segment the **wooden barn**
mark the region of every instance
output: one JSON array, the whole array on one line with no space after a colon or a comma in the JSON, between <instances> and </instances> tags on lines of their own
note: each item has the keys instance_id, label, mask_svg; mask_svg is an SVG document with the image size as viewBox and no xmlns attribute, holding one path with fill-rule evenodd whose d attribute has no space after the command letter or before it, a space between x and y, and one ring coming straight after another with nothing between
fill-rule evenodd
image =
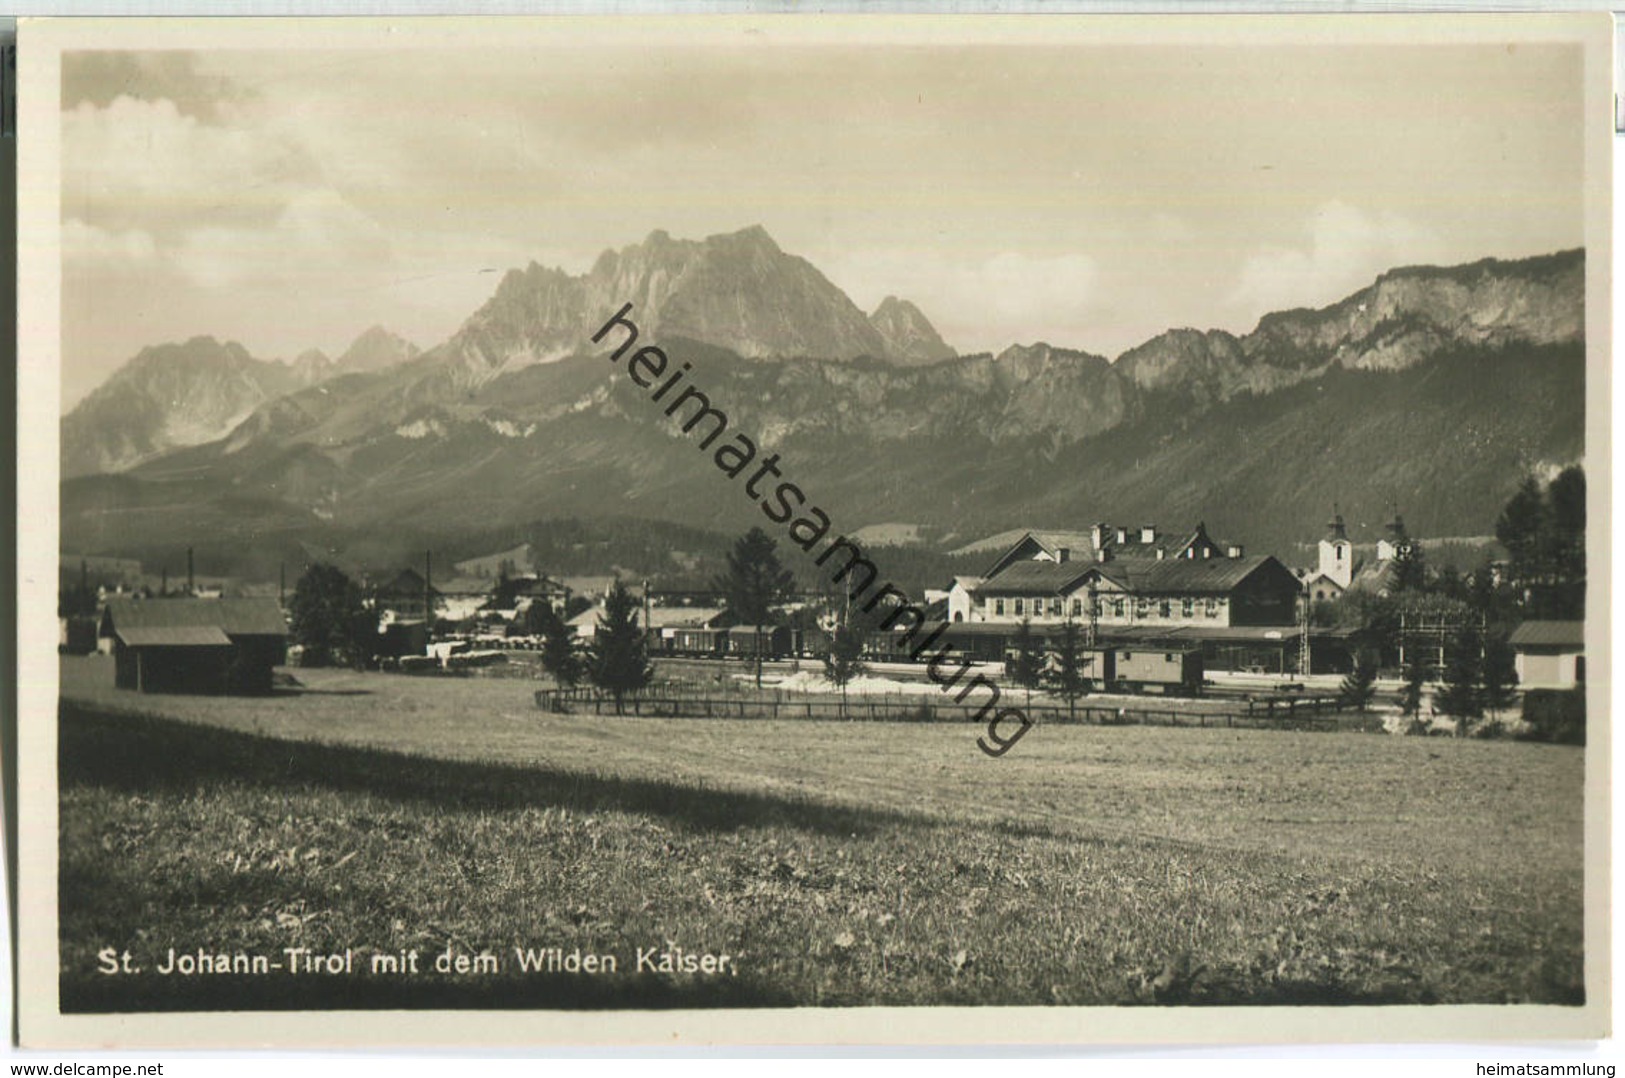
<instances>
[{"instance_id":1,"label":"wooden barn","mask_svg":"<svg viewBox=\"0 0 1625 1078\"><path fill-rule=\"evenodd\" d=\"M286 661L287 629L279 604L273 599L152 599L108 601L97 634L111 641L116 687L143 692L218 694L262 694L270 692L273 668Z\"/></svg>"}]
</instances>

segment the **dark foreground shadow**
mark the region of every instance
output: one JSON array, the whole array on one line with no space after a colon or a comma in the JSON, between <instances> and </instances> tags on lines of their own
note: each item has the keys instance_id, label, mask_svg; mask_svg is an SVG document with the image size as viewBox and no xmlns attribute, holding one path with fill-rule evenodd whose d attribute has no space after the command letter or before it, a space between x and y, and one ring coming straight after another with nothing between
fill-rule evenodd
<instances>
[{"instance_id":1,"label":"dark foreground shadow","mask_svg":"<svg viewBox=\"0 0 1625 1078\"><path fill-rule=\"evenodd\" d=\"M138 992L115 978L62 976L59 981L62 1013L130 1013L329 1010L576 1010L788 1007L798 1003L790 994L747 977L700 978L684 981L647 973L635 975L540 974L456 980L434 976L420 982L380 981L367 978L234 978L211 976L194 979L145 978Z\"/></svg>"},{"instance_id":2,"label":"dark foreground shadow","mask_svg":"<svg viewBox=\"0 0 1625 1078\"><path fill-rule=\"evenodd\" d=\"M931 818L878 809L841 806L805 798L710 788L698 783L614 777L585 770L450 760L372 748L280 739L145 715L106 713L66 701L59 708L59 781L62 788L90 785L131 792L190 791L213 784L248 784L271 788L324 788L470 811L552 807L633 812L658 816L691 829L714 831L779 826L825 834L868 835L888 826L938 826Z\"/></svg>"}]
</instances>

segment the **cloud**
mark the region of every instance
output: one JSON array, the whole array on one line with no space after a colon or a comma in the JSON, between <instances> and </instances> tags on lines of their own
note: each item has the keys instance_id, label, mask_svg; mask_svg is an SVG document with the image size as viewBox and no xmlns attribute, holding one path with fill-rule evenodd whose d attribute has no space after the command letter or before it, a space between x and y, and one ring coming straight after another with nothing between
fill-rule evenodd
<instances>
[{"instance_id":1,"label":"cloud","mask_svg":"<svg viewBox=\"0 0 1625 1078\"><path fill-rule=\"evenodd\" d=\"M87 265L92 269L125 268L143 268L157 261L157 247L151 234L141 229L113 230L102 228L74 217L63 221L61 237L63 259L70 265Z\"/></svg>"},{"instance_id":2,"label":"cloud","mask_svg":"<svg viewBox=\"0 0 1625 1078\"><path fill-rule=\"evenodd\" d=\"M265 138L255 126L217 127L185 114L169 99L143 100L122 94L103 108L85 101L62 114L64 208L72 215L98 224L139 222L157 233L208 213L228 213L240 219L271 218L284 206L291 191L318 179L316 170L297 147L281 140Z\"/></svg>"},{"instance_id":3,"label":"cloud","mask_svg":"<svg viewBox=\"0 0 1625 1078\"><path fill-rule=\"evenodd\" d=\"M1443 243L1434 233L1397 214L1386 212L1371 214L1342 201L1330 201L1318 207L1307 222L1308 242L1306 247L1265 246L1244 259L1237 284L1225 301L1252 319L1273 310L1328 305L1370 283L1377 275L1396 266L1442 260Z\"/></svg>"},{"instance_id":4,"label":"cloud","mask_svg":"<svg viewBox=\"0 0 1625 1078\"><path fill-rule=\"evenodd\" d=\"M388 238L376 223L330 190L310 189L294 195L273 224L267 227L205 227L188 231L175 255L176 265L189 281L206 288L226 288L252 282L295 284L305 279L333 274L341 276L362 268L374 273L387 270L393 257Z\"/></svg>"},{"instance_id":5,"label":"cloud","mask_svg":"<svg viewBox=\"0 0 1625 1078\"><path fill-rule=\"evenodd\" d=\"M121 95L149 100L168 99L184 114L208 121L218 119L222 103L244 100L248 96L244 88L225 77L201 72L198 53L179 50L141 51L101 50L76 50L62 54L62 103L70 109L84 102L103 107Z\"/></svg>"}]
</instances>

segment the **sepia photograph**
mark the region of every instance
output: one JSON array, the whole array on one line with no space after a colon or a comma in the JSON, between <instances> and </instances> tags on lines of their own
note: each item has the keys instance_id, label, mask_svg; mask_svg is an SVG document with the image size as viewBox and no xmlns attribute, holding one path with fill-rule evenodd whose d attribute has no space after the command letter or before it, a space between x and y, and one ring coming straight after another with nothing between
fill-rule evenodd
<instances>
[{"instance_id":1,"label":"sepia photograph","mask_svg":"<svg viewBox=\"0 0 1625 1078\"><path fill-rule=\"evenodd\" d=\"M1611 21L1605 16L1318 18L804 17L24 22L20 34L22 306L23 596L21 999L24 1044L352 1044L422 1042L1220 1041L1600 1038L1608 1033L1608 575Z\"/></svg>"}]
</instances>

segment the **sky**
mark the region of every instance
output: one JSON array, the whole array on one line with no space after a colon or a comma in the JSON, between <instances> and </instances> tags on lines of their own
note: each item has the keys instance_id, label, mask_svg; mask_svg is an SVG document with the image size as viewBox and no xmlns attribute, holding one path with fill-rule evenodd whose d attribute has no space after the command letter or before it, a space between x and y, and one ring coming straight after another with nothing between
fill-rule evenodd
<instances>
[{"instance_id":1,"label":"sky","mask_svg":"<svg viewBox=\"0 0 1625 1078\"><path fill-rule=\"evenodd\" d=\"M762 224L785 251L807 258L866 311L891 293L916 302L950 345L965 353L1039 341L1114 356L1172 326L1248 331L1269 310L1331 304L1393 266L1535 255L1583 243L1581 61L1575 46L861 46L627 48L617 44L540 48L533 40L484 49L66 52L62 70L63 406L70 407L144 346L206 334L239 341L260 358L291 358L312 347L336 356L365 328L381 323L426 348L446 338L491 294L504 270L534 261L583 274L602 250L638 242L657 228L686 239Z\"/></svg>"}]
</instances>

